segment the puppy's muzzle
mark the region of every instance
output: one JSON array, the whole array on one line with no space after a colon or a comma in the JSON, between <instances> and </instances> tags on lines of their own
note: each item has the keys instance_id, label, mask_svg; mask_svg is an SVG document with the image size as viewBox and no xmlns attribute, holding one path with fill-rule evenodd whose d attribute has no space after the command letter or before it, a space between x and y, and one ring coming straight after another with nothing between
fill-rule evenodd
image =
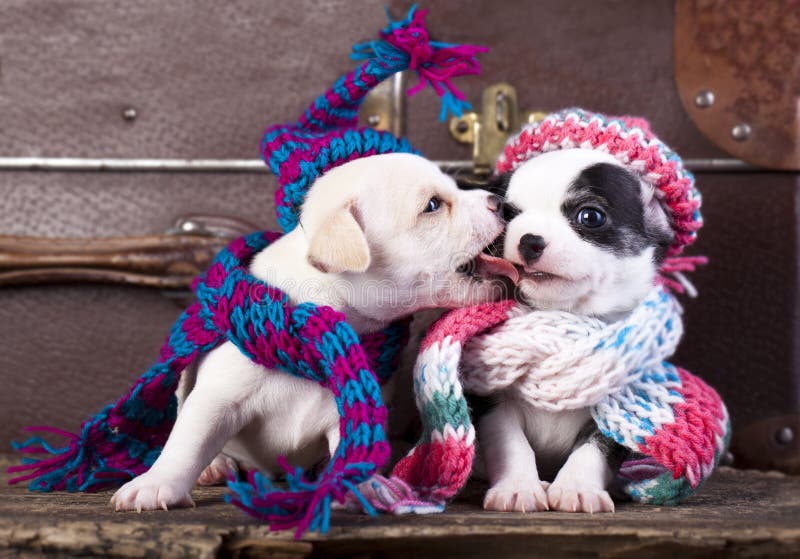
<instances>
[{"instance_id":1,"label":"puppy's muzzle","mask_svg":"<svg viewBox=\"0 0 800 559\"><path fill-rule=\"evenodd\" d=\"M546 242L542 236L527 233L521 237L518 247L519 253L527 265L539 259L542 255L546 246Z\"/></svg>"}]
</instances>

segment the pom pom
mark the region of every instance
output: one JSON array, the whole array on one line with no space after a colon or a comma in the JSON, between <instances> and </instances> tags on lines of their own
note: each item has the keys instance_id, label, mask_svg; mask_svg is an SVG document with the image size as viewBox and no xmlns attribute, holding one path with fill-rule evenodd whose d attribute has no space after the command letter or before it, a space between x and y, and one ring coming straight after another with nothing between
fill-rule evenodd
<instances>
[{"instance_id":1,"label":"pom pom","mask_svg":"<svg viewBox=\"0 0 800 559\"><path fill-rule=\"evenodd\" d=\"M393 21L387 12L390 22L380 33L381 40L356 44L350 57L356 60L375 60L393 73L408 69L416 72L419 82L407 92L411 96L429 85L442 100L442 106L439 118L443 122L448 113L459 116L471 108L462 92L453 85L452 78L465 75L476 75L480 73L480 65L475 55L488 51L488 48L474 45L458 45L431 41L424 20L427 10L417 10L415 4L403 20Z\"/></svg>"}]
</instances>

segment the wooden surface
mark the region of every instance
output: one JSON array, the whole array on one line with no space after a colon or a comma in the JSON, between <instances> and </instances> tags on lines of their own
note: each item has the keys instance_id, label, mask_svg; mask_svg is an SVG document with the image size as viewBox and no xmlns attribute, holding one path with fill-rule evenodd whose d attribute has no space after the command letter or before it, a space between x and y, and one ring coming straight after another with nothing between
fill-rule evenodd
<instances>
[{"instance_id":1,"label":"wooden surface","mask_svg":"<svg viewBox=\"0 0 800 559\"><path fill-rule=\"evenodd\" d=\"M631 557L800 557L800 479L777 474L740 471L724 468L697 495L679 507L658 507L619 503L617 513L600 515L573 515L565 513L504 514L483 512L478 505L484 488L475 484L442 515L372 518L344 513L336 513L329 535L312 534L297 542L289 533L270 533L268 529L223 502L223 488L195 489L196 508L145 513L114 513L108 505L109 494L41 494L6 485L7 476L0 474L0 557L72 556L139 557L439 557ZM8 459L0 458L4 472Z\"/></svg>"}]
</instances>

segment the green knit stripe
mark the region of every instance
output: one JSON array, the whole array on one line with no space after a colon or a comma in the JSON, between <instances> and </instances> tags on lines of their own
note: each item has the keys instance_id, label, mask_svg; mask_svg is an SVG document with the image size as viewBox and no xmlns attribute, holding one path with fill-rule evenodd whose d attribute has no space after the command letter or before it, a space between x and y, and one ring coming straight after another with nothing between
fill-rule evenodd
<instances>
[{"instance_id":1,"label":"green knit stripe","mask_svg":"<svg viewBox=\"0 0 800 559\"><path fill-rule=\"evenodd\" d=\"M471 425L467 403L463 397L456 397L452 394L443 394L439 392L434 392L432 398L424 403L422 410L422 422L425 427L423 435L423 440L430 441L432 432L435 431L442 433L447 425L450 425L454 430L463 425L466 429Z\"/></svg>"}]
</instances>

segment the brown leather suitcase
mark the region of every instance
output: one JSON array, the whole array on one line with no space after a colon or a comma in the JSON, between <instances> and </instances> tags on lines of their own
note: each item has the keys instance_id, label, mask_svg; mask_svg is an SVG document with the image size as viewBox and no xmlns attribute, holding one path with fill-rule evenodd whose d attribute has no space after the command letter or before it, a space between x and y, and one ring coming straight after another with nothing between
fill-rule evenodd
<instances>
[{"instance_id":1,"label":"brown leather suitcase","mask_svg":"<svg viewBox=\"0 0 800 559\"><path fill-rule=\"evenodd\" d=\"M26 424L53 424L69 428L118 395L149 365L179 309L188 281L229 236L252 227L275 228L272 196L275 182L256 158L264 126L298 113L312 97L349 66L347 49L383 24L383 2L311 1L241 1L106 2L47 0L28 2L0 0L0 338L4 341L0 359L0 447L6 448ZM527 1L452 0L433 3L428 23L455 41L489 45L481 76L462 83L477 112L449 125L436 122L436 100L423 92L405 108L397 79L362 111L366 123L402 129L422 152L453 171L483 170L489 154L459 142L474 140L471 122L482 119L495 144L525 117L525 112L580 106L608 113L646 115L656 132L690 163L703 194L706 224L692 253L707 253L712 264L693 275L701 297L686 303L687 332L677 360L716 385L730 406L734 427L734 464L800 470L800 363L796 347L798 218L798 52L796 0L784 0L781 9L756 9L762 3L671 0ZM764 61L752 60L743 45L762 40L778 52ZM389 7L398 14L411 3L392 0ZM501 82L505 85L482 101L485 88Z\"/></svg>"}]
</instances>

